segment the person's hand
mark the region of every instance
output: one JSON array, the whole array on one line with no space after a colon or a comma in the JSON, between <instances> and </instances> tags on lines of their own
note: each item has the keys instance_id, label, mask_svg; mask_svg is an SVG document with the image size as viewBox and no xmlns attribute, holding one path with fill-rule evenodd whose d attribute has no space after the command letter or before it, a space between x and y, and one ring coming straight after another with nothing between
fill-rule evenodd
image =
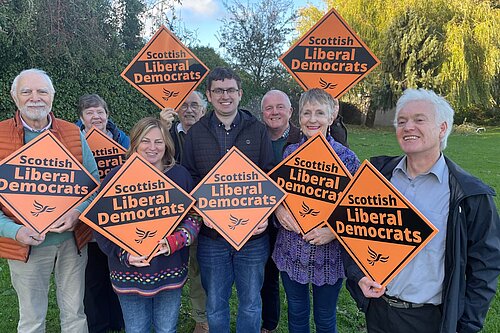
<instances>
[{"instance_id":1,"label":"person's hand","mask_svg":"<svg viewBox=\"0 0 500 333\"><path fill-rule=\"evenodd\" d=\"M167 256L170 255L170 247L166 238L162 238L158 243L160 246L159 250L158 251L154 256L163 255Z\"/></svg>"},{"instance_id":2,"label":"person's hand","mask_svg":"<svg viewBox=\"0 0 500 333\"><path fill-rule=\"evenodd\" d=\"M25 226L21 226L21 227L16 234L16 241L26 245L36 246L41 244L45 239L45 234L41 235L35 231Z\"/></svg>"},{"instance_id":3,"label":"person's hand","mask_svg":"<svg viewBox=\"0 0 500 333\"><path fill-rule=\"evenodd\" d=\"M177 115L177 114L173 108L164 108L160 113L160 119L163 123L166 128L169 129L170 129Z\"/></svg>"},{"instance_id":4,"label":"person's hand","mask_svg":"<svg viewBox=\"0 0 500 333\"><path fill-rule=\"evenodd\" d=\"M291 214L283 205L284 204L280 204L276 209L274 212L275 215L278 220L285 230L292 231L299 234L301 233L300 228L294 217Z\"/></svg>"},{"instance_id":5,"label":"person's hand","mask_svg":"<svg viewBox=\"0 0 500 333\"><path fill-rule=\"evenodd\" d=\"M137 256L130 254L128 254L128 261L129 265L132 265L138 267L143 267L150 266L150 262L149 264L146 260L147 257L145 256Z\"/></svg>"},{"instance_id":6,"label":"person's hand","mask_svg":"<svg viewBox=\"0 0 500 333\"><path fill-rule=\"evenodd\" d=\"M361 278L358 284L363 293L365 297L370 298L378 298L382 296L385 292L386 288L376 282L365 276L365 277Z\"/></svg>"},{"instance_id":7,"label":"person's hand","mask_svg":"<svg viewBox=\"0 0 500 333\"><path fill-rule=\"evenodd\" d=\"M214 228L211 222L207 220L203 219L203 222L205 225L206 226L211 229L212 229Z\"/></svg>"},{"instance_id":8,"label":"person's hand","mask_svg":"<svg viewBox=\"0 0 500 333\"><path fill-rule=\"evenodd\" d=\"M63 233L61 232L69 231L73 231L76 225L79 221L80 212L79 211L75 209L71 209L71 210L67 212L56 221L49 229L50 232Z\"/></svg>"},{"instance_id":9,"label":"person's hand","mask_svg":"<svg viewBox=\"0 0 500 333\"><path fill-rule=\"evenodd\" d=\"M260 234L265 231L268 225L268 219L265 220L265 221L259 224L255 230L254 229L253 235L257 235Z\"/></svg>"},{"instance_id":10,"label":"person's hand","mask_svg":"<svg viewBox=\"0 0 500 333\"><path fill-rule=\"evenodd\" d=\"M304 234L303 240L315 246L327 244L335 239L335 236L331 230L327 227L318 227L308 232L305 236Z\"/></svg>"}]
</instances>

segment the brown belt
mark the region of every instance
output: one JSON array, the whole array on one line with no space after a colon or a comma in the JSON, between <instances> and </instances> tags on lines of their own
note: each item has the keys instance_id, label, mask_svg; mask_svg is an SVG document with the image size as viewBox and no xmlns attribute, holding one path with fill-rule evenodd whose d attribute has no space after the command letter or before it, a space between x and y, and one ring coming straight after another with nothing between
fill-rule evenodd
<instances>
[{"instance_id":1,"label":"brown belt","mask_svg":"<svg viewBox=\"0 0 500 333\"><path fill-rule=\"evenodd\" d=\"M388 305L395 308L404 309L412 309L421 308L425 306L435 306L435 305L427 303L413 303L401 300L397 298L385 295L382 295L381 298L388 303Z\"/></svg>"}]
</instances>

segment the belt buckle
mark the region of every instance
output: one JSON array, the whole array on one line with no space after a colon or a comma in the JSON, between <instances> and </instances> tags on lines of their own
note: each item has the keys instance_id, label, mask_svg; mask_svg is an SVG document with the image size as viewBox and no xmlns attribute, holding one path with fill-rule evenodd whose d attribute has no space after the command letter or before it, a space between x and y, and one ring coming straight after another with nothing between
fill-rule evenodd
<instances>
[{"instance_id":1,"label":"belt buckle","mask_svg":"<svg viewBox=\"0 0 500 333\"><path fill-rule=\"evenodd\" d=\"M401 308L408 309L412 308L412 304L408 302L402 300L390 298L384 295L382 296L384 299L389 305L389 306L397 308Z\"/></svg>"}]
</instances>

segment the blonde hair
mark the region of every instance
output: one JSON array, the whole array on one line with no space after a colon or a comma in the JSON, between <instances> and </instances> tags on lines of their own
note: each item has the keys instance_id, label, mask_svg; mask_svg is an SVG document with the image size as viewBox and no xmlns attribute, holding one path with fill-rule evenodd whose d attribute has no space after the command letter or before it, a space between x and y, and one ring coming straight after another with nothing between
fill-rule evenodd
<instances>
[{"instance_id":1,"label":"blonde hair","mask_svg":"<svg viewBox=\"0 0 500 333\"><path fill-rule=\"evenodd\" d=\"M140 120L135 124L130 133L130 146L126 154L127 159L135 152L136 152L139 145L144 137L151 129L156 128L160 129L161 134L165 144L165 152L162 161L164 168L168 168L172 167L175 163L175 150L173 142L169 132L164 126L162 122L158 119L153 117L147 117Z\"/></svg>"}]
</instances>

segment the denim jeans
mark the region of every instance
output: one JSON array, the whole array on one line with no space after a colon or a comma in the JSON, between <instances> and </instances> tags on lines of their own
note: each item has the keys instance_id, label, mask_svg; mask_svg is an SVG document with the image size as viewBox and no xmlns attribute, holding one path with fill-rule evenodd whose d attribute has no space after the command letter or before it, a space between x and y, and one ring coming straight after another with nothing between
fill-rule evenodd
<instances>
[{"instance_id":1,"label":"denim jeans","mask_svg":"<svg viewBox=\"0 0 500 333\"><path fill-rule=\"evenodd\" d=\"M134 294L118 294L118 296L122 310L125 323L125 329L127 333L150 333L153 326L155 333L175 333L179 314L181 299L181 294L182 288L163 291L152 297L145 297Z\"/></svg>"},{"instance_id":2,"label":"denim jeans","mask_svg":"<svg viewBox=\"0 0 500 333\"><path fill-rule=\"evenodd\" d=\"M317 333L336 333L336 306L340 290L342 286L342 279L340 279L333 285L329 285L317 286L313 284L302 284L291 280L286 272L282 271L281 276L288 302L288 323L289 333L310 333L310 298L309 285L312 285L313 297L313 304L314 320Z\"/></svg>"},{"instance_id":3,"label":"denim jeans","mask_svg":"<svg viewBox=\"0 0 500 333\"><path fill-rule=\"evenodd\" d=\"M260 294L264 277L264 269L269 253L269 245L268 234L248 242L237 252L222 236L215 239L200 235L198 241L198 260L200 268L202 284L207 293L207 302L206 306L209 328L210 332L225 333L230 333L230 311L229 300L231 295L233 282L235 284L238 298L238 310L236 324L236 333L260 333L261 313L262 304Z\"/></svg>"}]
</instances>

